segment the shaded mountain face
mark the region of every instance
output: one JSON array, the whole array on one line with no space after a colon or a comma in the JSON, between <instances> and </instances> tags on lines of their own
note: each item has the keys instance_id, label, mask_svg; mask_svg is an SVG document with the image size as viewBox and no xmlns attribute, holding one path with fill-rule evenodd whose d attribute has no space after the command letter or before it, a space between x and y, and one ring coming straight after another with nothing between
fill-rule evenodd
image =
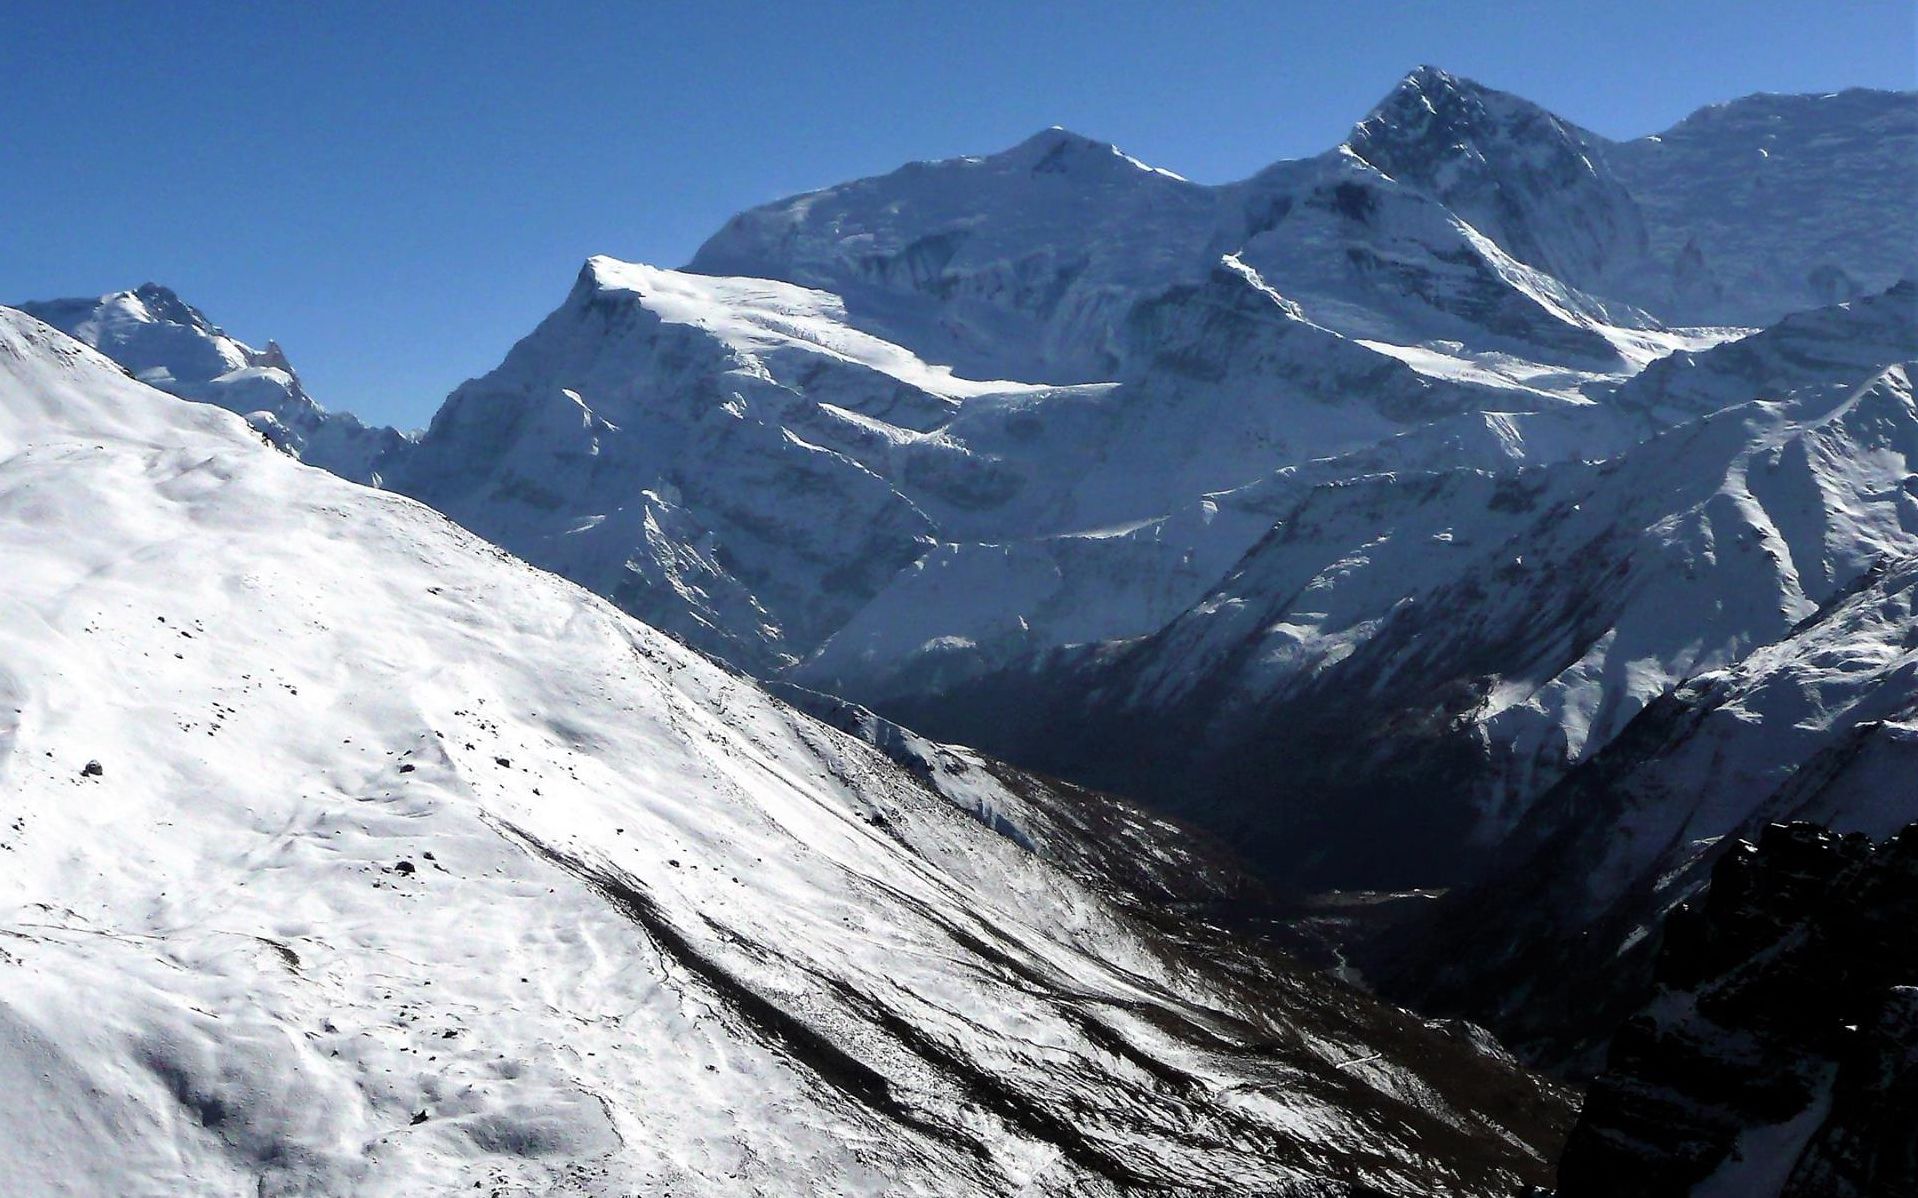
<instances>
[{"instance_id":1,"label":"shaded mountain face","mask_svg":"<svg viewBox=\"0 0 1918 1198\"><path fill-rule=\"evenodd\" d=\"M1905 554L1868 570L1780 641L1757 649L1728 669L1704 673L1646 707L1617 738L1542 797L1504 847L1488 880L1441 903L1425 927L1370 954L1382 989L1423 1008L1474 1013L1538 1058L1592 1065L1612 1028L1642 1001L1664 914L1696 895L1713 865L1739 837L1753 837L1769 822L1811 820L1840 832L1884 838L1918 818L1918 793L1911 787L1918 711L1918 559ZM1445 941L1443 957L1425 945Z\"/></svg>"},{"instance_id":2,"label":"shaded mountain face","mask_svg":"<svg viewBox=\"0 0 1918 1198\"><path fill-rule=\"evenodd\" d=\"M1558 1170L1560 1198L1657 1195L1776 1194L1784 1198L1862 1198L1918 1192L1918 967L1910 927L1918 912L1918 825L1876 845L1864 834L1839 837L1811 823L1766 827L1756 843L1732 842L1714 867L1706 894L1672 915L1657 959L1655 996L1614 1039L1605 1070L1594 1083Z\"/></svg>"},{"instance_id":3,"label":"shaded mountain face","mask_svg":"<svg viewBox=\"0 0 1918 1198\"><path fill-rule=\"evenodd\" d=\"M1054 865L1043 846L1074 802L975 758L922 771L803 715L581 590L487 546L414 501L343 482L272 451L236 416L157 393L49 326L0 308L0 644L0 752L8 919L0 975L0 1074L20 1104L0 1132L14 1187L30 1192L259 1188L273 1193L577 1186L591 1192L1116 1193L1178 1185L1285 1193L1498 1194L1542 1177L1568 1110L1559 1092L1471 1042L1253 948L1210 941L1204 955L1135 914L1140 886L1101 869L1099 851ZM1160 847L1161 877L1190 876L1188 843L1141 820L1118 836Z\"/></svg>"},{"instance_id":4,"label":"shaded mountain face","mask_svg":"<svg viewBox=\"0 0 1918 1198\"><path fill-rule=\"evenodd\" d=\"M1767 325L1800 310L1858 299L1889 288L1918 267L1909 229L1908 198L1918 186L1918 100L1911 94L1858 89L1821 96L1757 95L1704 108L1664 133L1613 143L1522 99L1422 66L1355 128L1348 144L1355 154L1387 174L1434 197L1513 257L1589 294L1641 308L1673 323Z\"/></svg>"}]
</instances>

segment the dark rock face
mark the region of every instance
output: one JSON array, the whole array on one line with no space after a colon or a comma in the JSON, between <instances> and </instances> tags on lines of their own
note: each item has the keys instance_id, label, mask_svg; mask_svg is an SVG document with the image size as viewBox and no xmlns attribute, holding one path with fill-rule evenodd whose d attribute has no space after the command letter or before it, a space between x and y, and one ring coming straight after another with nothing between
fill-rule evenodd
<instances>
[{"instance_id":1,"label":"dark rock face","mask_svg":"<svg viewBox=\"0 0 1918 1198\"><path fill-rule=\"evenodd\" d=\"M1882 844L1800 823L1768 827L1756 846L1741 842L1719 860L1703 900L1673 913L1659 952L1652 1000L1619 1031L1561 1161L1559 1198L1643 1198L1711 1193L1787 1198L1893 1198L1918 1194L1918 868L1918 824Z\"/></svg>"},{"instance_id":2,"label":"dark rock face","mask_svg":"<svg viewBox=\"0 0 1918 1198\"><path fill-rule=\"evenodd\" d=\"M1801 1157L1792 1176L1791 1195L1836 1194L1851 1195L1918 1194L1918 986L1894 986L1880 1008L1875 1022L1864 1028L1840 1063L1832 1098L1831 1116Z\"/></svg>"}]
</instances>

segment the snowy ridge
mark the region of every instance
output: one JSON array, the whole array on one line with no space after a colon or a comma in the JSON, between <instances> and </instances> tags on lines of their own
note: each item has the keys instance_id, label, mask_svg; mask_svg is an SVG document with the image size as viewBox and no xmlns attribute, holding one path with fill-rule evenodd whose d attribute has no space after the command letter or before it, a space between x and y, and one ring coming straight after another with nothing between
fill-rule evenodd
<instances>
[{"instance_id":1,"label":"snowy ridge","mask_svg":"<svg viewBox=\"0 0 1918 1198\"><path fill-rule=\"evenodd\" d=\"M1680 350L1649 365L1611 396L1609 404L1654 426L1670 426L1755 397L1775 398L1802 387L1864 380L1892 363L1918 357L1918 282L1907 279L1880 293L1837 304L1795 313L1752 335L1699 352Z\"/></svg>"},{"instance_id":2,"label":"snowy ridge","mask_svg":"<svg viewBox=\"0 0 1918 1198\"><path fill-rule=\"evenodd\" d=\"M103 352L145 383L181 397L217 405L247 417L269 439L297 457L355 481L373 483L411 446L407 437L389 428L369 428L349 412L330 412L311 400L277 343L258 351L232 338L170 290L150 283L137 289L90 299L69 299L20 304L20 309Z\"/></svg>"},{"instance_id":3,"label":"snowy ridge","mask_svg":"<svg viewBox=\"0 0 1918 1198\"><path fill-rule=\"evenodd\" d=\"M230 414L161 396L44 325L0 309L0 540L11 567L0 581L0 775L5 781L0 1074L32 1113L0 1128L0 1146L26 1189L402 1193L506 1186L542 1191L1095 1193L1171 1183L1282 1190L1315 1177L1360 1181L1388 1192L1500 1193L1537 1171L1558 1099L1494 1058L1278 960L1238 979L1175 956L1122 910L980 823L866 745L813 722L583 592L487 547L413 502L341 482L269 450Z\"/></svg>"},{"instance_id":4,"label":"snowy ridge","mask_svg":"<svg viewBox=\"0 0 1918 1198\"><path fill-rule=\"evenodd\" d=\"M688 268L699 273L775 277L844 295L852 320L887 338L927 349L970 372L1078 383L1113 377L1128 359L1121 333L1133 307L1168 287L1199 283L1228 253L1259 273L1304 316L1337 332L1403 343L1446 337L1600 372L1616 359L1603 328L1614 314L1628 326L1640 323L1517 261L1422 192L1397 182L1343 147L1312 159L1278 165L1245 182L1210 189L1131 166L1103 144L1054 129L999 155L923 164L741 213L702 247Z\"/></svg>"},{"instance_id":5,"label":"snowy ridge","mask_svg":"<svg viewBox=\"0 0 1918 1198\"><path fill-rule=\"evenodd\" d=\"M1209 247L1217 201L1212 190L1142 166L1110 145L1053 127L1000 154L908 165L889 175L810 193L739 214L698 251L688 269L698 273L778 278L842 295L861 326L951 363L963 373L1064 383L1110 379L1119 356L1112 333L1138 295L1205 268L1225 247Z\"/></svg>"},{"instance_id":6,"label":"snowy ridge","mask_svg":"<svg viewBox=\"0 0 1918 1198\"><path fill-rule=\"evenodd\" d=\"M602 292L630 292L664 321L702 329L739 354L759 357L806 354L868 368L913 389L952 400L999 391L1035 390L1030 384L974 382L957 378L948 367L932 367L902 348L849 327L843 301L838 296L762 279L717 278L665 270L597 255L586 267Z\"/></svg>"}]
</instances>

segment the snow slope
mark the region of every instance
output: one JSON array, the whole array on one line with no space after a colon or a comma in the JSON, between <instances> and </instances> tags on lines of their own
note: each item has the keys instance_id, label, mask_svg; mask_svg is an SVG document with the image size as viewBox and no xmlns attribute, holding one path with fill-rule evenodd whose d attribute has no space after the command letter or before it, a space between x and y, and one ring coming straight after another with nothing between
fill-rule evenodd
<instances>
[{"instance_id":1,"label":"snow slope","mask_svg":"<svg viewBox=\"0 0 1918 1198\"><path fill-rule=\"evenodd\" d=\"M843 448L898 440L902 452L934 459L959 452L913 434L944 419L968 385L834 321L836 298L774 282L705 280L597 258L587 263L566 302L487 376L461 386L436 416L416 452L389 482L532 562L580 582L642 618L750 670L770 671L818 641L931 541L932 519Z\"/></svg>"},{"instance_id":2,"label":"snow slope","mask_svg":"<svg viewBox=\"0 0 1918 1198\"><path fill-rule=\"evenodd\" d=\"M1318 1194L1310 1178L1360 1182L1387 1193L1495 1194L1535 1177L1564 1110L1554 1092L1467 1043L1278 960L1246 954L1229 969L1191 955L861 742L816 723L587 594L479 542L415 502L343 482L271 450L235 416L158 394L44 324L0 308L0 853L1 1152L21 1193L1097 1193L1171 1184Z\"/></svg>"},{"instance_id":3,"label":"snow slope","mask_svg":"<svg viewBox=\"0 0 1918 1198\"><path fill-rule=\"evenodd\" d=\"M20 309L103 352L143 382L181 397L214 404L245 416L276 444L308 462L355 481L372 483L411 447L408 437L389 428L364 426L351 412L330 412L311 400L277 343L257 351L231 337L171 291L150 282L137 289L89 299L67 299L20 304Z\"/></svg>"}]
</instances>

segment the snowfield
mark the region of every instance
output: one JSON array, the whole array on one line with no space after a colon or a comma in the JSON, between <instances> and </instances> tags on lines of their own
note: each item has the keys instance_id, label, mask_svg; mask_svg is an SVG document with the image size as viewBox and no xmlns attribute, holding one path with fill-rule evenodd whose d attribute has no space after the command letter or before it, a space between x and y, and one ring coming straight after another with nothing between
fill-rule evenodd
<instances>
[{"instance_id":1,"label":"snowfield","mask_svg":"<svg viewBox=\"0 0 1918 1198\"><path fill-rule=\"evenodd\" d=\"M1363 1181L1392 1193L1495 1194L1533 1176L1562 1107L1554 1091L1455 1037L1279 961L1231 974L1153 939L1113 895L1073 879L858 741L817 723L578 589L490 548L414 502L347 484L272 449L232 414L157 394L45 325L0 309L0 912L0 1147L15 1193L1086 1193L1168 1184L1277 1191L1315 1177Z\"/></svg>"}]
</instances>

